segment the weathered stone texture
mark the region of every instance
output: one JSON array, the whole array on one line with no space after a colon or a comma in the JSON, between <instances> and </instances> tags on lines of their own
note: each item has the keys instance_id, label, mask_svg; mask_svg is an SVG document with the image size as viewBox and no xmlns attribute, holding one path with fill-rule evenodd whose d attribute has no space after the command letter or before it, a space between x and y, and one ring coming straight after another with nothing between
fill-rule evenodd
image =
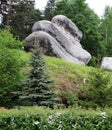
<instances>
[{"instance_id":1,"label":"weathered stone texture","mask_svg":"<svg viewBox=\"0 0 112 130\"><path fill-rule=\"evenodd\" d=\"M35 48L35 39L38 39L38 41L40 45L43 49L44 54L48 55L52 55L63 59L77 64L81 64L86 65L89 61L91 59L91 55L85 50L82 47L80 43L80 41L82 37L82 33L78 28L71 20L66 17L62 15L58 15L54 17L53 17L52 21L49 21L45 20L39 21L34 24L32 28L32 34L31 34L25 39L27 43L27 44L25 47L26 50L30 50L30 48Z\"/></svg>"}]
</instances>

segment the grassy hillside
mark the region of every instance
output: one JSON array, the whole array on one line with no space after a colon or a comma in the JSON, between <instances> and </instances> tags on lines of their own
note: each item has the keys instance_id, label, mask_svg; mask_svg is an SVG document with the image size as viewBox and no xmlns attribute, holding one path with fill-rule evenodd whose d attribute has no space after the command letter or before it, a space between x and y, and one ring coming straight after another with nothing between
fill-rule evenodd
<instances>
[{"instance_id":1,"label":"grassy hillside","mask_svg":"<svg viewBox=\"0 0 112 130\"><path fill-rule=\"evenodd\" d=\"M90 78L90 73L94 70L100 72L99 69L101 68L95 68L88 66L79 65L65 61L61 59L52 57L45 57L46 63L47 61L48 70L51 75L52 78L55 82L56 86L56 90L60 99L60 103L65 104L66 104L66 106L71 104L71 105L75 103L75 101L80 105L85 107L92 106L86 100L88 99L87 94L90 87L89 82ZM103 75L105 75L109 74L111 80L112 74L112 73L104 70ZM112 80L108 82L110 82L110 87L112 83ZM77 102L77 98L78 98L78 102ZM105 91L105 87L104 90L102 91ZM111 98L110 100L112 100Z\"/></svg>"},{"instance_id":2,"label":"grassy hillside","mask_svg":"<svg viewBox=\"0 0 112 130\"><path fill-rule=\"evenodd\" d=\"M51 78L52 80L53 78L56 88L55 86L55 91L57 94L59 98L59 103L66 104L70 99L70 101L77 100L77 97L80 100L86 100L86 94L88 90L89 86L88 87L89 78L87 78L91 75L89 75L92 70L95 69L95 68L88 66L79 65L72 63L66 61L58 58L45 56L46 66L46 71L50 74ZM28 60L30 57L30 53L24 53L23 58L24 60L22 61L26 61L25 67L22 68L22 71L28 71L30 68L28 64ZM112 75L110 72L105 72L110 74L111 77ZM85 81L86 79L86 83Z\"/></svg>"},{"instance_id":3,"label":"grassy hillside","mask_svg":"<svg viewBox=\"0 0 112 130\"><path fill-rule=\"evenodd\" d=\"M61 59L50 57L45 57L46 63L47 61L48 70L51 75L52 79L55 81L56 87L56 91L58 92L58 96L59 96L61 100L60 102L66 104L67 102L67 98L69 94L77 94L75 95L82 99L83 98L85 98L85 93L86 87L83 82L84 82L84 79L88 79L89 72L91 71L92 67L83 66L81 65L77 65L73 63L68 62Z\"/></svg>"},{"instance_id":4,"label":"grassy hillside","mask_svg":"<svg viewBox=\"0 0 112 130\"><path fill-rule=\"evenodd\" d=\"M85 130L103 130L103 129L107 130L111 130L112 128L112 122L111 124L112 118L112 110L111 108L99 109L99 107L95 110L94 110L90 108L86 109L82 109L80 105L76 107L71 107L63 109L63 108L58 109L54 109L52 110L48 108L36 107L16 107L19 109L10 109L0 108L0 130L24 130L22 129L34 130L38 129L39 130L50 130L59 129L70 130L74 129ZM79 98L78 99L83 101L86 96L86 92L87 92L89 87L88 84L88 80L89 74L91 70L96 68L79 65L74 64L63 60L51 57L45 57L45 59L47 67L46 71L51 75L51 79L53 79L55 83L56 86L55 91L57 92L58 96L60 99L60 103L67 104L68 99L69 100L71 101L75 98L74 94L75 95ZM29 63L30 53L20 52L20 55L23 62L23 65L21 71L24 72L30 70ZM87 79L86 83L82 83L84 78L86 78ZM112 76L111 72L110 75ZM72 96L69 95L72 94ZM86 103L85 101L84 104Z\"/></svg>"}]
</instances>

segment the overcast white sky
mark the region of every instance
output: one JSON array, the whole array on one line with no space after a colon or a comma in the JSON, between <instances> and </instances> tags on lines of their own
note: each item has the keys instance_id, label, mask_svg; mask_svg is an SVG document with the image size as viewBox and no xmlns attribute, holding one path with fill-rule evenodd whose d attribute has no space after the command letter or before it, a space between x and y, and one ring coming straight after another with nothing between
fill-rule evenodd
<instances>
[{"instance_id":1,"label":"overcast white sky","mask_svg":"<svg viewBox=\"0 0 112 130\"><path fill-rule=\"evenodd\" d=\"M86 0L86 3L88 3L89 7L95 11L99 16L102 16L106 5L108 5L112 7L112 0ZM45 7L48 0L35 0L36 2L36 8L43 9Z\"/></svg>"}]
</instances>

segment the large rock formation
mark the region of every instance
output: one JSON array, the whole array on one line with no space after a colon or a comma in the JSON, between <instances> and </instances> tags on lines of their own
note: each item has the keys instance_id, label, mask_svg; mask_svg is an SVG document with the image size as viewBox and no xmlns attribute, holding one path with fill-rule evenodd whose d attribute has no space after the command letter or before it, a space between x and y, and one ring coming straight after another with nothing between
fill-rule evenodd
<instances>
[{"instance_id":1,"label":"large rock formation","mask_svg":"<svg viewBox=\"0 0 112 130\"><path fill-rule=\"evenodd\" d=\"M112 71L112 57L104 57L101 63L101 68L109 71Z\"/></svg>"},{"instance_id":2,"label":"large rock formation","mask_svg":"<svg viewBox=\"0 0 112 130\"><path fill-rule=\"evenodd\" d=\"M26 47L25 45L25 50L29 51L31 47L32 48L35 48L35 39L37 39L40 45L43 49L44 54L48 55L52 55L66 60L72 62L76 63L77 64L81 64L86 65L89 61L91 59L91 55L85 50L82 47L80 43L80 41L82 37L82 33L72 21L66 17L62 15L58 15L54 17L53 17L52 21L50 21L44 20L36 22L32 28L32 33L25 39L27 43Z\"/></svg>"}]
</instances>

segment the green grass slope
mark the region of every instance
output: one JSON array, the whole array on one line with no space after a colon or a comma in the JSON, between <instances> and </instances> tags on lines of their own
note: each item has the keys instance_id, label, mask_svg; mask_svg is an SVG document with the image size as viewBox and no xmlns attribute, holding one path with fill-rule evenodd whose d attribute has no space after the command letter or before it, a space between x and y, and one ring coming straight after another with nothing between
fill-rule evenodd
<instances>
[{"instance_id":1,"label":"green grass slope","mask_svg":"<svg viewBox=\"0 0 112 130\"><path fill-rule=\"evenodd\" d=\"M91 71L101 69L99 68L94 68L89 66L85 66L72 63L66 61L58 58L50 57L45 57L46 63L47 61L48 70L51 75L52 78L55 82L56 86L56 90L60 99L60 103L65 104L67 104L68 100L70 100L72 104L72 100L73 101L75 97L74 95L76 95L76 98L77 96L80 101L86 100L87 96L88 95L86 95L90 86L88 85L90 73ZM110 75L110 77L112 77L112 73L107 71L107 72L103 74L105 74L109 73ZM84 83L85 78L86 80ZM111 80L110 85L112 82Z\"/></svg>"},{"instance_id":2,"label":"green grass slope","mask_svg":"<svg viewBox=\"0 0 112 130\"><path fill-rule=\"evenodd\" d=\"M50 73L53 77L57 84L57 85L61 84L60 85L62 84L63 86L70 87L70 84L74 86L80 86L78 85L83 83L83 79L88 77L88 73L91 71L92 67L82 66L84 65L79 65L69 62L66 61L58 58L50 57L45 57L46 63L47 61L47 66Z\"/></svg>"},{"instance_id":3,"label":"green grass slope","mask_svg":"<svg viewBox=\"0 0 112 130\"><path fill-rule=\"evenodd\" d=\"M70 93L75 95L79 97L77 98L84 99L86 95L85 96L85 92L87 88L88 87L84 84L84 80L85 78L87 83L89 72L94 68L90 67L81 65L79 65L69 62L66 61L58 58L50 57L45 57L45 60L47 64L48 71L50 74L52 78L55 82L56 88L56 90L60 99L60 103L66 104L67 102L67 98Z\"/></svg>"},{"instance_id":4,"label":"green grass slope","mask_svg":"<svg viewBox=\"0 0 112 130\"><path fill-rule=\"evenodd\" d=\"M90 72L94 69L93 67L80 65L69 62L66 61L58 58L46 56L44 57L46 64L46 70L50 75L52 80L54 80L55 86L55 91L57 94L59 99L59 103L63 104L67 104L68 99L69 95L72 101L73 98L73 101L75 97L74 94L80 100L85 100L86 98L86 94L88 90L89 86L88 85L89 77L88 79ZM25 62L25 60L27 61L25 65L26 66L22 68L22 71L27 71L31 68L28 65L28 60L30 57L30 53L24 53L23 58ZM109 73L112 77L112 74L110 72L106 72ZM86 79L86 81L84 84L84 80Z\"/></svg>"}]
</instances>

